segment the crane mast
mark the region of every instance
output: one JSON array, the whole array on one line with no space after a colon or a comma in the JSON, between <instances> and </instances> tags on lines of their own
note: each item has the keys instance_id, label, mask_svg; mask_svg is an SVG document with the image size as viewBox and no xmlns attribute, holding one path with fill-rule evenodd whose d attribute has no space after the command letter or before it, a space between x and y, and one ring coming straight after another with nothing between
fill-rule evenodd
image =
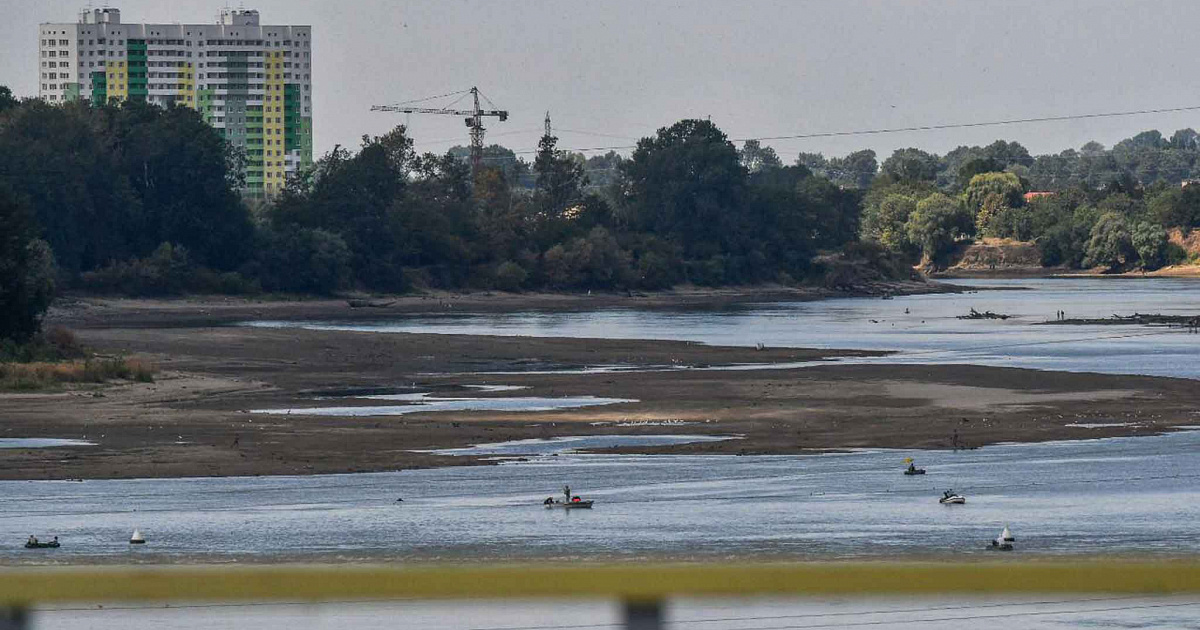
<instances>
[{"instance_id":1,"label":"crane mast","mask_svg":"<svg viewBox=\"0 0 1200 630\"><path fill-rule=\"evenodd\" d=\"M483 110L480 99L481 95L477 87L473 87L468 90L458 94L470 94L473 102L473 108L469 110L452 109L448 106L444 108L436 108L414 107L402 104L392 105L377 105L371 107L371 111L428 114L443 114L464 116L464 122L469 129L471 160L473 171L477 173L481 167L486 127L482 124L485 116L496 117L501 122L506 121L509 114L506 110L493 109ZM494 107L484 95L483 99Z\"/></svg>"}]
</instances>

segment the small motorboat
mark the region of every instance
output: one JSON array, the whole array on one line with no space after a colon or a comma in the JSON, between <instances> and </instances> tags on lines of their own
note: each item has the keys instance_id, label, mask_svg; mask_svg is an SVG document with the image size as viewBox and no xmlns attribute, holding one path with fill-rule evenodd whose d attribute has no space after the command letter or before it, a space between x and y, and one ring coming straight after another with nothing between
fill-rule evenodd
<instances>
[{"instance_id":1,"label":"small motorboat","mask_svg":"<svg viewBox=\"0 0 1200 630\"><path fill-rule=\"evenodd\" d=\"M141 544L145 544L146 540L142 533L137 529L135 529L130 538L129 543L134 545Z\"/></svg>"},{"instance_id":2,"label":"small motorboat","mask_svg":"<svg viewBox=\"0 0 1200 630\"><path fill-rule=\"evenodd\" d=\"M51 542L43 542L31 537L32 538L25 543L25 548L30 549L55 548L59 548L60 544L56 537Z\"/></svg>"},{"instance_id":3,"label":"small motorboat","mask_svg":"<svg viewBox=\"0 0 1200 630\"><path fill-rule=\"evenodd\" d=\"M964 496L955 493L951 490L947 490L939 500L939 503L944 504L965 504L966 500Z\"/></svg>"},{"instance_id":4,"label":"small motorboat","mask_svg":"<svg viewBox=\"0 0 1200 630\"><path fill-rule=\"evenodd\" d=\"M582 500L580 497L576 496L569 501L561 501L548 498L543 502L544 507L551 508L578 509L591 509L595 500Z\"/></svg>"},{"instance_id":5,"label":"small motorboat","mask_svg":"<svg viewBox=\"0 0 1200 630\"><path fill-rule=\"evenodd\" d=\"M568 485L564 485L563 490L563 501L556 500L552 497L547 498L542 504L548 508L583 509L590 509L595 501L591 500L582 500L580 496L574 495Z\"/></svg>"},{"instance_id":6,"label":"small motorboat","mask_svg":"<svg viewBox=\"0 0 1200 630\"><path fill-rule=\"evenodd\" d=\"M904 463L908 464L908 466L903 473L906 475L922 475L926 474L925 469L916 467L913 458L905 458Z\"/></svg>"},{"instance_id":7,"label":"small motorboat","mask_svg":"<svg viewBox=\"0 0 1200 630\"><path fill-rule=\"evenodd\" d=\"M1007 526L1005 526L1001 534L995 539L991 540L991 549L998 551L1011 551L1015 548L1013 544L1015 540Z\"/></svg>"}]
</instances>

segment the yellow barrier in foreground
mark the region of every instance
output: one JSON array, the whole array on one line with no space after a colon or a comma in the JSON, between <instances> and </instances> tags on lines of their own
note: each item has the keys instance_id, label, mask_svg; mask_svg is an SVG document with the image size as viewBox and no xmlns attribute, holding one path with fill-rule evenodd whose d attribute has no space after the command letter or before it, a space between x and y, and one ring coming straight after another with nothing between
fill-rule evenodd
<instances>
[{"instance_id":1,"label":"yellow barrier in foreground","mask_svg":"<svg viewBox=\"0 0 1200 630\"><path fill-rule=\"evenodd\" d=\"M899 562L858 563L826 562L774 564L577 564L452 566L436 565L301 565L247 566L11 568L0 570L0 607L77 601L324 601L356 599L537 598L595 597L650 602L674 596L848 595L1029 594L1067 593L1200 594L1200 560L1146 562L1098 560L1074 562L1041 561L1023 562L907 563Z\"/></svg>"}]
</instances>

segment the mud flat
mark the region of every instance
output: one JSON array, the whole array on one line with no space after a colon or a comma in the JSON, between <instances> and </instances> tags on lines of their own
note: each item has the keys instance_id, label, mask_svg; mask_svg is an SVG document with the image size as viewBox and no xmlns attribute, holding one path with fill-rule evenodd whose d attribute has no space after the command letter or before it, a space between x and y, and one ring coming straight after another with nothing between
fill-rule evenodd
<instances>
[{"instance_id":1,"label":"mud flat","mask_svg":"<svg viewBox=\"0 0 1200 630\"><path fill-rule=\"evenodd\" d=\"M107 301L55 311L51 322L71 326L83 342L99 352L144 354L162 368L155 383L121 383L100 388L41 393L0 393L0 437L86 440L96 446L0 450L0 479L61 479L337 473L485 463L481 458L417 452L492 442L585 435L689 434L738 435L738 440L616 450L659 453L798 453L858 447L969 448L1003 441L1037 441L1154 434L1197 423L1200 394L1193 381L954 365L900 365L871 360L862 364L836 364L825 359L879 356L884 353L786 348L720 347L685 342L445 335L249 328L205 323L215 310L230 309L217 318L235 322L245 317L238 306ZM439 398L605 398L623 402L550 410L424 410L395 416L327 416L302 414L303 407L380 406L379 395L420 400L422 394ZM272 305L268 318L310 317L310 303ZM763 369L722 371L717 367L763 363ZM292 414L258 414L251 410L293 408ZM599 366L627 371L578 372ZM785 369L770 365L807 363L806 367Z\"/></svg>"}]
</instances>

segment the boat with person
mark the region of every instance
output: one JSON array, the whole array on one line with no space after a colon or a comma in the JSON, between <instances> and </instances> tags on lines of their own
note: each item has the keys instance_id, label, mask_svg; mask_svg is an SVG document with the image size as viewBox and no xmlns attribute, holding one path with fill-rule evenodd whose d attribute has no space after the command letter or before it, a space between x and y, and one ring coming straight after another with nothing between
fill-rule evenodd
<instances>
[{"instance_id":1,"label":"boat with person","mask_svg":"<svg viewBox=\"0 0 1200 630\"><path fill-rule=\"evenodd\" d=\"M908 466L903 473L906 475L922 475L926 474L926 470L922 468L916 468L913 458L905 458L904 462L908 464Z\"/></svg>"},{"instance_id":2,"label":"boat with person","mask_svg":"<svg viewBox=\"0 0 1200 630\"><path fill-rule=\"evenodd\" d=\"M61 546L56 535L53 540L46 542L39 541L36 537L31 535L25 543L24 547L28 549L57 548Z\"/></svg>"},{"instance_id":3,"label":"boat with person","mask_svg":"<svg viewBox=\"0 0 1200 630\"><path fill-rule=\"evenodd\" d=\"M999 536L991 541L991 549L998 551L1012 551L1014 547L1015 536L1014 538L1006 525Z\"/></svg>"},{"instance_id":4,"label":"boat with person","mask_svg":"<svg viewBox=\"0 0 1200 630\"><path fill-rule=\"evenodd\" d=\"M939 503L948 505L953 504L965 504L966 501L965 496L954 493L953 490L945 490L943 496L939 499Z\"/></svg>"},{"instance_id":5,"label":"boat with person","mask_svg":"<svg viewBox=\"0 0 1200 630\"><path fill-rule=\"evenodd\" d=\"M552 497L548 497L542 504L547 508L582 509L591 509L595 500L583 500L580 496L572 494L569 485L564 485L563 490L564 497L563 500L557 500Z\"/></svg>"},{"instance_id":6,"label":"boat with person","mask_svg":"<svg viewBox=\"0 0 1200 630\"><path fill-rule=\"evenodd\" d=\"M543 504L548 508L581 509L591 509L595 500L583 500L577 496L568 501L562 501L549 498Z\"/></svg>"}]
</instances>

